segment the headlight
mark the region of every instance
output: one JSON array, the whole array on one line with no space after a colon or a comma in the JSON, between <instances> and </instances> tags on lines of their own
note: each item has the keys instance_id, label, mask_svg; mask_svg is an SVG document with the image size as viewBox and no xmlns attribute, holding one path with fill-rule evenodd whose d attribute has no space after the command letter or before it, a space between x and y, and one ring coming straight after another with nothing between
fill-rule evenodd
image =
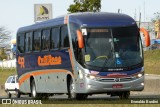
<instances>
[{"instance_id":1,"label":"headlight","mask_svg":"<svg viewBox=\"0 0 160 107\"><path fill-rule=\"evenodd\" d=\"M95 76L93 75L89 75L89 79L95 79Z\"/></svg>"},{"instance_id":2,"label":"headlight","mask_svg":"<svg viewBox=\"0 0 160 107\"><path fill-rule=\"evenodd\" d=\"M88 74L87 76L88 78L93 80L94 78L95 80L95 76L94 75L90 75Z\"/></svg>"},{"instance_id":3,"label":"headlight","mask_svg":"<svg viewBox=\"0 0 160 107\"><path fill-rule=\"evenodd\" d=\"M100 80L100 77L98 77L94 75L89 75L88 73L87 77L92 80Z\"/></svg>"},{"instance_id":4,"label":"headlight","mask_svg":"<svg viewBox=\"0 0 160 107\"><path fill-rule=\"evenodd\" d=\"M141 73L137 75L138 77L139 78L143 76Z\"/></svg>"},{"instance_id":5,"label":"headlight","mask_svg":"<svg viewBox=\"0 0 160 107\"><path fill-rule=\"evenodd\" d=\"M136 77L137 78L141 78L144 74L144 72L141 72L137 74Z\"/></svg>"}]
</instances>

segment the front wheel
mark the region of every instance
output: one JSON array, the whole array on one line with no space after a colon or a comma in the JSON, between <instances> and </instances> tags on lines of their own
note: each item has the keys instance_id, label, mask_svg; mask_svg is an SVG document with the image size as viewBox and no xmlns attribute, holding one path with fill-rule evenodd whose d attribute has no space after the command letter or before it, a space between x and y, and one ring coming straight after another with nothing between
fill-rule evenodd
<instances>
[{"instance_id":1,"label":"front wheel","mask_svg":"<svg viewBox=\"0 0 160 107\"><path fill-rule=\"evenodd\" d=\"M82 100L87 99L88 95L86 94L80 94L75 92L75 85L72 79L71 79L68 85L68 98L73 99Z\"/></svg>"},{"instance_id":2,"label":"front wheel","mask_svg":"<svg viewBox=\"0 0 160 107\"><path fill-rule=\"evenodd\" d=\"M120 92L119 94L119 98L122 99L129 99L130 95L130 91L125 91L127 92Z\"/></svg>"},{"instance_id":3,"label":"front wheel","mask_svg":"<svg viewBox=\"0 0 160 107\"><path fill-rule=\"evenodd\" d=\"M68 84L68 98L73 99L75 99L76 98L75 87L73 80L71 79Z\"/></svg>"}]
</instances>

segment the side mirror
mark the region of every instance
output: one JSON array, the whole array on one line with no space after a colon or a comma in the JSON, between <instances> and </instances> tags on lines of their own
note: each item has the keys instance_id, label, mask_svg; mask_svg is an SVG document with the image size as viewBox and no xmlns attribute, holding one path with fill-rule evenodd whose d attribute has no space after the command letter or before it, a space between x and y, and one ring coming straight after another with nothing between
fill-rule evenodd
<instances>
[{"instance_id":1,"label":"side mirror","mask_svg":"<svg viewBox=\"0 0 160 107\"><path fill-rule=\"evenodd\" d=\"M143 28L138 29L140 30L141 33L142 31L144 38L145 36L145 43L146 47L150 46L150 36L147 30Z\"/></svg>"},{"instance_id":2,"label":"side mirror","mask_svg":"<svg viewBox=\"0 0 160 107\"><path fill-rule=\"evenodd\" d=\"M77 34L78 42L78 47L82 49L83 47L84 49L84 40L82 34L80 30L77 30Z\"/></svg>"}]
</instances>

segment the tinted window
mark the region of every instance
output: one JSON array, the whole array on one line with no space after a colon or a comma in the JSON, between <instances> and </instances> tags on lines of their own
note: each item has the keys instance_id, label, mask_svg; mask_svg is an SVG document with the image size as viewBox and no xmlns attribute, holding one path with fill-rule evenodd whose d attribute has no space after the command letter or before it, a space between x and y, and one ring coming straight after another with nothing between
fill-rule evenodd
<instances>
[{"instance_id":1,"label":"tinted window","mask_svg":"<svg viewBox=\"0 0 160 107\"><path fill-rule=\"evenodd\" d=\"M18 41L17 39L18 49L21 54L22 53L24 52L24 34L18 34L18 39L17 37Z\"/></svg>"},{"instance_id":2,"label":"tinted window","mask_svg":"<svg viewBox=\"0 0 160 107\"><path fill-rule=\"evenodd\" d=\"M33 37L34 41L33 46L34 51L40 51L41 47L41 32L40 31L36 31L35 33L34 31L34 39Z\"/></svg>"},{"instance_id":3,"label":"tinted window","mask_svg":"<svg viewBox=\"0 0 160 107\"><path fill-rule=\"evenodd\" d=\"M43 30L42 35L42 50L49 50L50 46L50 30L48 28L47 30Z\"/></svg>"},{"instance_id":4,"label":"tinted window","mask_svg":"<svg viewBox=\"0 0 160 107\"><path fill-rule=\"evenodd\" d=\"M26 33L25 44L25 52L31 52L32 50L32 32L28 33Z\"/></svg>"},{"instance_id":5,"label":"tinted window","mask_svg":"<svg viewBox=\"0 0 160 107\"><path fill-rule=\"evenodd\" d=\"M69 47L69 42L68 31L67 26L63 26L62 28L61 26L61 46L62 48Z\"/></svg>"},{"instance_id":6,"label":"tinted window","mask_svg":"<svg viewBox=\"0 0 160 107\"><path fill-rule=\"evenodd\" d=\"M51 43L51 49L54 49L59 48L59 37L60 31L59 33L59 28L53 28L52 30Z\"/></svg>"}]
</instances>

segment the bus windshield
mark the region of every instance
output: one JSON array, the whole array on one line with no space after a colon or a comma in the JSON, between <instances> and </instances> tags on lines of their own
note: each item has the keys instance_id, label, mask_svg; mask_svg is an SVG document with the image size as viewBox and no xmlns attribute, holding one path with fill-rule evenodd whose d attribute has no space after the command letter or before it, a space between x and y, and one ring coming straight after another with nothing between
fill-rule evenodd
<instances>
[{"instance_id":1,"label":"bus windshield","mask_svg":"<svg viewBox=\"0 0 160 107\"><path fill-rule=\"evenodd\" d=\"M86 51L82 53L84 53L84 56L85 64L89 66L100 67L112 68L119 67L128 67L133 66L139 64L143 61L143 58L141 45L138 28L134 26L130 27L125 27L109 28L111 29L105 28L96 29L91 28L87 28L87 34L88 35L84 36L85 40L85 49L82 50Z\"/></svg>"}]
</instances>

